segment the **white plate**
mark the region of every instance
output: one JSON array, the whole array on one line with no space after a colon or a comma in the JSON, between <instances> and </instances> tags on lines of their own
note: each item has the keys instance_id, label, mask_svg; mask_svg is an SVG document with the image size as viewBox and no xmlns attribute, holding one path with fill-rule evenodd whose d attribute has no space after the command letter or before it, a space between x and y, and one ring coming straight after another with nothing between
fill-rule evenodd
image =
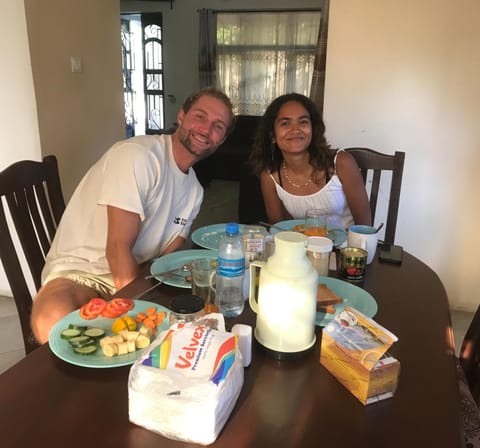
<instances>
[{"instance_id":1,"label":"white plate","mask_svg":"<svg viewBox=\"0 0 480 448\"><path fill-rule=\"evenodd\" d=\"M61 338L61 332L68 328L69 324L99 328L103 329L107 335L112 335L111 327L115 319L99 317L92 320L81 319L78 309L57 322L50 333L49 340L49 344L50 348L55 355L61 359L71 364L84 367L97 368L109 368L130 365L141 355L144 350L137 350L128 354L109 357L104 356L102 351L99 347L96 353L89 355L82 355L75 352L71 344L65 339ZM150 307L156 307L158 312L163 311L167 313L164 322L157 329L157 336L162 331L169 327L169 310L161 305L151 302L139 300L135 300L133 309L124 314L135 317L138 312L143 312Z\"/></svg>"},{"instance_id":2,"label":"white plate","mask_svg":"<svg viewBox=\"0 0 480 448\"><path fill-rule=\"evenodd\" d=\"M191 281L187 281L186 277L191 275L191 271L182 271L181 268L184 264L191 262L195 260L204 258L213 259L217 259L217 251L212 250L195 249L173 252L158 258L153 262L150 268L151 274L167 271L177 268L179 268L179 272L175 271L175 275L167 276L168 277L157 276L154 278L168 285L183 288L191 288Z\"/></svg>"}]
</instances>

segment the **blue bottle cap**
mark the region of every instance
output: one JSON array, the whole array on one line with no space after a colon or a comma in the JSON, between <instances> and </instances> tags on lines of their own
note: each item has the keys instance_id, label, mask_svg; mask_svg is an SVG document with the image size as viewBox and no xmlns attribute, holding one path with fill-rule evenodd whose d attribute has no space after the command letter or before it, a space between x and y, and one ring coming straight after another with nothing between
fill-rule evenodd
<instances>
[{"instance_id":1,"label":"blue bottle cap","mask_svg":"<svg viewBox=\"0 0 480 448\"><path fill-rule=\"evenodd\" d=\"M231 234L235 234L239 233L239 224L237 223L227 223L226 228L226 233Z\"/></svg>"}]
</instances>

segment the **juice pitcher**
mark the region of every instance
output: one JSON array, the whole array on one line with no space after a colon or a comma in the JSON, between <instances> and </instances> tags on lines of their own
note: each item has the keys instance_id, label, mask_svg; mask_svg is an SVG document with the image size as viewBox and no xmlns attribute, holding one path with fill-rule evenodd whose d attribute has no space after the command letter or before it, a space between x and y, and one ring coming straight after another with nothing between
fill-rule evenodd
<instances>
[{"instance_id":1,"label":"juice pitcher","mask_svg":"<svg viewBox=\"0 0 480 448\"><path fill-rule=\"evenodd\" d=\"M297 357L309 350L314 344L316 339L315 334L316 301L317 287L317 274L306 254L307 236L296 232L280 232L275 235L275 253L266 261L253 261L250 266L250 289L249 302L252 309L257 315L254 337L269 353L278 359L285 359Z\"/></svg>"}]
</instances>

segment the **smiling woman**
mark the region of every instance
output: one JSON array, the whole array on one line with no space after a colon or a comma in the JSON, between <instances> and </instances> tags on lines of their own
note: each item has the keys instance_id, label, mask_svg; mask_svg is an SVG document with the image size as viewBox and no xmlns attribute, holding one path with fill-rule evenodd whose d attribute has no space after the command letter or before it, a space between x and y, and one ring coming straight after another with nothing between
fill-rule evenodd
<instances>
[{"instance_id":1,"label":"smiling woman","mask_svg":"<svg viewBox=\"0 0 480 448\"><path fill-rule=\"evenodd\" d=\"M304 218L308 209L319 209L329 217L329 223L345 229L354 223L370 224L371 220L368 198L358 166L352 156L345 152L331 149L324 136L325 126L317 108L312 100L301 94L291 93L276 98L268 107L259 125L250 161L254 171L260 178L262 193L269 222L273 223L293 218L298 219Z\"/></svg>"}]
</instances>

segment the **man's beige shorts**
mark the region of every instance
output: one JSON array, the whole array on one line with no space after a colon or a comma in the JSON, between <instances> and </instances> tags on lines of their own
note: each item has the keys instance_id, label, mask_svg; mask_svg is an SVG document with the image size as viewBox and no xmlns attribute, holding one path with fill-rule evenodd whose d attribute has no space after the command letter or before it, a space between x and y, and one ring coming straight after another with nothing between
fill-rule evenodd
<instances>
[{"instance_id":1,"label":"man's beige shorts","mask_svg":"<svg viewBox=\"0 0 480 448\"><path fill-rule=\"evenodd\" d=\"M106 298L110 296L116 292L116 290L113 279L111 274L97 274L87 273L83 271L75 270L66 270L52 273L45 278L44 285L53 279L62 278L67 279L86 287L93 289L98 292L99 296Z\"/></svg>"}]
</instances>

